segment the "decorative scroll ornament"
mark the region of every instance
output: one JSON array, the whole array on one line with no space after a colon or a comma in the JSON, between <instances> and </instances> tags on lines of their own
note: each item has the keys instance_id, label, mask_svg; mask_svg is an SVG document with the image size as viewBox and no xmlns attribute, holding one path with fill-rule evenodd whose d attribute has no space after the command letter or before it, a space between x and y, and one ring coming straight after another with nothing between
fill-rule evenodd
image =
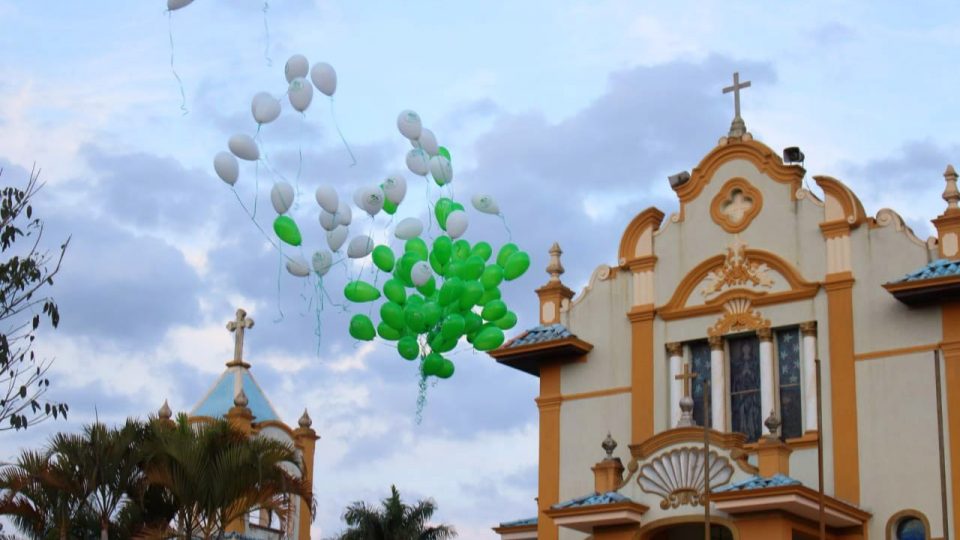
<instances>
[{"instance_id":1,"label":"decorative scroll ornament","mask_svg":"<svg viewBox=\"0 0 960 540\"><path fill-rule=\"evenodd\" d=\"M753 308L750 300L746 298L734 298L724 303L724 313L716 323L708 329L708 337L721 336L731 332L762 329L771 327L770 319L765 319Z\"/></svg>"},{"instance_id":2,"label":"decorative scroll ornament","mask_svg":"<svg viewBox=\"0 0 960 540\"><path fill-rule=\"evenodd\" d=\"M662 497L660 505L662 509L677 508L683 505L697 506L702 504L704 480L704 454L702 448L692 447L681 447L664 453L641 467L637 482L642 491ZM711 487L721 486L729 482L732 477L734 470L727 458L718 456L717 452L709 451L709 475Z\"/></svg>"},{"instance_id":3,"label":"decorative scroll ornament","mask_svg":"<svg viewBox=\"0 0 960 540\"><path fill-rule=\"evenodd\" d=\"M769 288L773 286L773 280L768 276L769 268L765 263L752 262L748 258L746 252L746 244L737 239L728 246L725 262L721 267L710 272L707 277L707 282L701 291L702 296L707 297L720 292L725 288L749 285Z\"/></svg>"}]
</instances>

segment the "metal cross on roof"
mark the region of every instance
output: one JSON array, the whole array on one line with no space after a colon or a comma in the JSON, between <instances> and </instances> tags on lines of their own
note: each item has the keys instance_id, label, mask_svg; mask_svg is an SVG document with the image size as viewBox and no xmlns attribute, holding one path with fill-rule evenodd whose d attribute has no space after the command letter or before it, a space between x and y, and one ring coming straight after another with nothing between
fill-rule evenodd
<instances>
[{"instance_id":1,"label":"metal cross on roof","mask_svg":"<svg viewBox=\"0 0 960 540\"><path fill-rule=\"evenodd\" d=\"M247 314L245 310L241 308L236 310L236 319L227 323L226 327L229 331L234 333L235 343L233 360L227 366L240 365L244 365L242 356L245 330L254 327L254 320L251 318L247 318Z\"/></svg>"},{"instance_id":2,"label":"metal cross on roof","mask_svg":"<svg viewBox=\"0 0 960 540\"><path fill-rule=\"evenodd\" d=\"M734 93L735 113L735 118L739 119L741 117L740 112L740 89L751 87L751 81L746 81L740 84L739 77L739 73L735 72L733 75L733 85L728 87L723 88L723 93L726 94L732 92Z\"/></svg>"}]
</instances>

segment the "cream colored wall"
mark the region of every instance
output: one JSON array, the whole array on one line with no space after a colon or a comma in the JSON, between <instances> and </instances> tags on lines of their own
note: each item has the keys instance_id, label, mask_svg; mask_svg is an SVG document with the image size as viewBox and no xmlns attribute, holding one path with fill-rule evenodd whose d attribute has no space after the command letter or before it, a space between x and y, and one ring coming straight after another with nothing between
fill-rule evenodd
<instances>
[{"instance_id":1,"label":"cream colored wall","mask_svg":"<svg viewBox=\"0 0 960 540\"><path fill-rule=\"evenodd\" d=\"M562 402L560 414L560 468L559 497L562 501L594 493L594 477L590 468L606 455L600 444L609 432L619 445L615 453L626 464L629 460L630 416L630 394L619 394L615 395Z\"/></svg>"},{"instance_id":2,"label":"cream colored wall","mask_svg":"<svg viewBox=\"0 0 960 540\"><path fill-rule=\"evenodd\" d=\"M942 536L939 462L933 353L917 353L903 356L857 362L857 405L859 410L871 413L858 415L861 483L861 506L873 513L870 528L870 538L884 538L884 526L892 515L904 509L917 509L928 517L933 537Z\"/></svg>"},{"instance_id":3,"label":"cream colored wall","mask_svg":"<svg viewBox=\"0 0 960 540\"><path fill-rule=\"evenodd\" d=\"M564 321L570 330L580 338L594 345L586 363L574 363L565 365L561 372L561 392L565 394L601 390L630 384L631 329L627 314L631 306L631 277L629 272L619 272L616 276L605 280L596 279L588 285L589 289L576 297L573 305ZM625 441L629 438L629 431L622 436Z\"/></svg>"}]
</instances>

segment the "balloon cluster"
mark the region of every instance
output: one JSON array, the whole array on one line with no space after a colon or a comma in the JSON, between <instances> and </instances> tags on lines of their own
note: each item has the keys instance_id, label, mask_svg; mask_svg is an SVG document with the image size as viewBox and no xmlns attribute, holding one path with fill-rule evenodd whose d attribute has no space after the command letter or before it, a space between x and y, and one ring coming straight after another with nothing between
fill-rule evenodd
<instances>
[{"instance_id":1,"label":"balloon cluster","mask_svg":"<svg viewBox=\"0 0 960 540\"><path fill-rule=\"evenodd\" d=\"M355 340L370 341L378 337L395 344L400 356L408 360L421 359L421 377L449 378L454 372L454 363L443 355L454 350L463 339L479 352L497 348L505 341L504 331L516 326L517 317L502 300L500 283L518 278L530 267L530 257L511 242L496 250L485 240L472 244L463 237L470 224L465 206L448 195L431 201L433 216L443 233L434 238L424 237L424 223L417 217L406 217L394 225L393 236L404 243L396 251L387 244L377 245L368 234L357 234L348 240L354 206L372 218L381 212L393 216L407 197L407 181L401 172L354 191L352 207L332 185L321 185L315 192L320 226L325 232L327 248L316 249L308 263L304 255L286 255L285 267L292 276L321 280L338 261L333 258L346 247L346 258L358 260L372 259L375 274L372 280L352 275L342 293L349 302L365 305L382 300L376 325L369 315L355 314L349 322L349 333ZM397 128L414 146L406 155L407 168L442 192L454 180L450 151L437 143L435 134L422 126L419 114L404 110L397 119ZM329 64L319 63L310 68L306 58L296 54L286 63L285 74L289 85L288 96L291 107L302 113L310 104L314 88L331 97L336 89L336 73ZM298 192L288 181L275 181L269 196L276 215L272 228L281 246L302 247L303 237L297 222L289 214ZM229 152L220 152L214 159L214 169L222 180L233 187L239 176L239 159L253 161L261 159L258 144L250 135L236 134L228 140ZM280 115L281 102L263 91L252 98L251 113L258 126L272 122ZM501 215L496 201L489 195L478 194L471 198L472 207L483 214ZM391 275L380 287L376 285L381 272Z\"/></svg>"}]
</instances>

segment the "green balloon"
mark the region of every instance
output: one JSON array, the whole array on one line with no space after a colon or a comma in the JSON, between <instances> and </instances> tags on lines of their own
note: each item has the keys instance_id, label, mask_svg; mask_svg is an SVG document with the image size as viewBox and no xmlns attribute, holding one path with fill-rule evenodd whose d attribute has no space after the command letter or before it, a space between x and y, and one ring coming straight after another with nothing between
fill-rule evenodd
<instances>
[{"instance_id":1,"label":"green balloon","mask_svg":"<svg viewBox=\"0 0 960 540\"><path fill-rule=\"evenodd\" d=\"M415 237L407 240L405 244L405 254L414 253L417 257L417 261L427 261L428 257L428 248L426 242L419 237Z\"/></svg>"},{"instance_id":2,"label":"green balloon","mask_svg":"<svg viewBox=\"0 0 960 540\"><path fill-rule=\"evenodd\" d=\"M432 253L436 255L438 261L442 264L449 262L453 248L453 241L447 236L441 235L434 240Z\"/></svg>"},{"instance_id":3,"label":"green balloon","mask_svg":"<svg viewBox=\"0 0 960 540\"><path fill-rule=\"evenodd\" d=\"M381 304L380 311L381 320L394 329L401 332L405 327L404 310L400 304L390 301Z\"/></svg>"},{"instance_id":4,"label":"green balloon","mask_svg":"<svg viewBox=\"0 0 960 540\"><path fill-rule=\"evenodd\" d=\"M478 301L478 305L485 305L489 302L495 300L501 300L501 294L499 288L493 288L491 289L485 290L483 294Z\"/></svg>"},{"instance_id":5,"label":"green balloon","mask_svg":"<svg viewBox=\"0 0 960 540\"><path fill-rule=\"evenodd\" d=\"M392 201L385 197L383 207L384 212L390 215L394 215L398 208L398 205L392 202Z\"/></svg>"},{"instance_id":6,"label":"green balloon","mask_svg":"<svg viewBox=\"0 0 960 540\"><path fill-rule=\"evenodd\" d=\"M434 209L435 216L441 228L446 232L446 219L453 210L453 201L448 198L445 197L438 199Z\"/></svg>"},{"instance_id":7,"label":"green balloon","mask_svg":"<svg viewBox=\"0 0 960 540\"><path fill-rule=\"evenodd\" d=\"M284 242L292 246L300 246L302 242L302 237L299 229L295 222L289 216L281 215L274 220L273 227L276 235Z\"/></svg>"},{"instance_id":8,"label":"green balloon","mask_svg":"<svg viewBox=\"0 0 960 540\"><path fill-rule=\"evenodd\" d=\"M458 210L465 211L465 207L460 203L454 201L451 206L451 212L455 210Z\"/></svg>"},{"instance_id":9,"label":"green balloon","mask_svg":"<svg viewBox=\"0 0 960 540\"><path fill-rule=\"evenodd\" d=\"M466 324L464 317L459 314L453 313L445 317L441 326L441 334L444 339L451 340L456 340L463 334Z\"/></svg>"},{"instance_id":10,"label":"green balloon","mask_svg":"<svg viewBox=\"0 0 960 540\"><path fill-rule=\"evenodd\" d=\"M406 293L404 284L398 279L391 279L384 283L383 289L385 296L392 302L402 305L406 302Z\"/></svg>"},{"instance_id":11,"label":"green balloon","mask_svg":"<svg viewBox=\"0 0 960 540\"><path fill-rule=\"evenodd\" d=\"M456 348L458 341L457 339L447 340L441 335L437 335L430 341L431 349L436 352L441 353L449 352Z\"/></svg>"},{"instance_id":12,"label":"green balloon","mask_svg":"<svg viewBox=\"0 0 960 540\"><path fill-rule=\"evenodd\" d=\"M441 276L445 274L446 270L446 264L440 261L437 256L436 251L432 251L428 257L428 261L434 273Z\"/></svg>"},{"instance_id":13,"label":"green balloon","mask_svg":"<svg viewBox=\"0 0 960 540\"><path fill-rule=\"evenodd\" d=\"M484 305L484 307L481 313L482 318L488 321L497 321L506 315L508 309L505 303L500 300L492 300Z\"/></svg>"},{"instance_id":14,"label":"green balloon","mask_svg":"<svg viewBox=\"0 0 960 540\"><path fill-rule=\"evenodd\" d=\"M441 366L437 369L436 376L442 379L448 379L454 374L455 368L454 364L448 359L444 358Z\"/></svg>"},{"instance_id":15,"label":"green balloon","mask_svg":"<svg viewBox=\"0 0 960 540\"><path fill-rule=\"evenodd\" d=\"M479 314L470 311L463 314L465 323L464 334L468 335L477 333L483 325L483 321Z\"/></svg>"},{"instance_id":16,"label":"green balloon","mask_svg":"<svg viewBox=\"0 0 960 540\"><path fill-rule=\"evenodd\" d=\"M502 267L505 267L507 261L510 256L519 251L518 245L512 243L508 243L501 247L496 260L497 264Z\"/></svg>"},{"instance_id":17,"label":"green balloon","mask_svg":"<svg viewBox=\"0 0 960 540\"><path fill-rule=\"evenodd\" d=\"M509 281L518 278L526 272L530 265L530 258L528 254L522 251L518 251L509 257L505 266L504 267L504 278Z\"/></svg>"},{"instance_id":18,"label":"green balloon","mask_svg":"<svg viewBox=\"0 0 960 540\"><path fill-rule=\"evenodd\" d=\"M377 245L372 252L372 258L374 263L381 271L388 272L393 271L395 260L393 251L387 245Z\"/></svg>"},{"instance_id":19,"label":"green balloon","mask_svg":"<svg viewBox=\"0 0 960 540\"><path fill-rule=\"evenodd\" d=\"M503 280L503 269L498 265L489 265L485 267L482 274L480 277L480 281L484 288L488 290L496 288Z\"/></svg>"},{"instance_id":20,"label":"green balloon","mask_svg":"<svg viewBox=\"0 0 960 540\"><path fill-rule=\"evenodd\" d=\"M375 337L376 333L373 325L370 319L366 315L358 314L352 317L349 326L349 332L351 336L358 340L369 341Z\"/></svg>"},{"instance_id":21,"label":"green balloon","mask_svg":"<svg viewBox=\"0 0 960 540\"><path fill-rule=\"evenodd\" d=\"M411 253L405 253L399 260L395 266L395 276L401 280L407 287L412 287L413 285L410 274L413 266L416 262L419 262L418 255Z\"/></svg>"},{"instance_id":22,"label":"green balloon","mask_svg":"<svg viewBox=\"0 0 960 540\"><path fill-rule=\"evenodd\" d=\"M460 297L459 305L462 310L467 310L473 307L481 297L484 291L482 286L478 281L474 280L472 281L466 281L464 284L463 292Z\"/></svg>"},{"instance_id":23,"label":"green balloon","mask_svg":"<svg viewBox=\"0 0 960 540\"><path fill-rule=\"evenodd\" d=\"M438 323L443 315L441 306L435 302L428 301L424 303L423 307L421 308L427 327L432 327Z\"/></svg>"},{"instance_id":24,"label":"green balloon","mask_svg":"<svg viewBox=\"0 0 960 540\"><path fill-rule=\"evenodd\" d=\"M453 277L444 281L444 282L440 289L439 294L438 301L441 306L446 306L458 301L463 292L464 283L459 277Z\"/></svg>"},{"instance_id":25,"label":"green balloon","mask_svg":"<svg viewBox=\"0 0 960 540\"><path fill-rule=\"evenodd\" d=\"M398 341L401 337L401 332L382 321L377 327L377 333L384 339L391 341Z\"/></svg>"},{"instance_id":26,"label":"green balloon","mask_svg":"<svg viewBox=\"0 0 960 540\"><path fill-rule=\"evenodd\" d=\"M423 306L425 302L424 297L418 294L411 294L408 298L407 304L418 306Z\"/></svg>"},{"instance_id":27,"label":"green balloon","mask_svg":"<svg viewBox=\"0 0 960 540\"><path fill-rule=\"evenodd\" d=\"M399 354L405 359L410 360L416 359L420 353L420 348L415 336L405 336L399 339L397 346Z\"/></svg>"},{"instance_id":28,"label":"green balloon","mask_svg":"<svg viewBox=\"0 0 960 540\"><path fill-rule=\"evenodd\" d=\"M481 257L474 255L470 255L463 263L462 278L466 280L476 280L480 278L485 269L484 266L484 261Z\"/></svg>"},{"instance_id":29,"label":"green balloon","mask_svg":"<svg viewBox=\"0 0 960 540\"><path fill-rule=\"evenodd\" d=\"M448 159L449 160L451 160L450 154L448 149L446 147L440 146L438 148L438 154Z\"/></svg>"},{"instance_id":30,"label":"green balloon","mask_svg":"<svg viewBox=\"0 0 960 540\"><path fill-rule=\"evenodd\" d=\"M517 316L513 311L508 311L505 315L494 323L498 327L504 330L508 330L514 327L517 323Z\"/></svg>"},{"instance_id":31,"label":"green balloon","mask_svg":"<svg viewBox=\"0 0 960 540\"><path fill-rule=\"evenodd\" d=\"M451 262L447 264L446 269L444 276L449 279L454 278L458 278L462 277L464 265L464 263L456 260L451 260Z\"/></svg>"},{"instance_id":32,"label":"green balloon","mask_svg":"<svg viewBox=\"0 0 960 540\"><path fill-rule=\"evenodd\" d=\"M478 332L473 341L473 344L476 349L482 351L488 351L497 348L504 342L505 338L503 330L495 326L486 326Z\"/></svg>"},{"instance_id":33,"label":"green balloon","mask_svg":"<svg viewBox=\"0 0 960 540\"><path fill-rule=\"evenodd\" d=\"M369 302L378 299L381 295L380 291L365 281L358 280L347 283L344 290L344 296L350 301L358 303Z\"/></svg>"},{"instance_id":34,"label":"green balloon","mask_svg":"<svg viewBox=\"0 0 960 540\"><path fill-rule=\"evenodd\" d=\"M464 239L458 239L453 245L453 256L457 259L463 261L469 257L471 253L471 248L469 242Z\"/></svg>"},{"instance_id":35,"label":"green balloon","mask_svg":"<svg viewBox=\"0 0 960 540\"><path fill-rule=\"evenodd\" d=\"M408 303L404 309L404 317L406 325L415 332L420 333L424 332L428 328L422 306Z\"/></svg>"},{"instance_id":36,"label":"green balloon","mask_svg":"<svg viewBox=\"0 0 960 540\"><path fill-rule=\"evenodd\" d=\"M479 256L485 263L491 257L492 253L492 248L489 243L482 241L474 245L471 251L471 256Z\"/></svg>"},{"instance_id":37,"label":"green balloon","mask_svg":"<svg viewBox=\"0 0 960 540\"><path fill-rule=\"evenodd\" d=\"M422 367L423 376L436 376L443 365L444 358L439 354L435 352L431 352L424 360Z\"/></svg>"},{"instance_id":38,"label":"green balloon","mask_svg":"<svg viewBox=\"0 0 960 540\"><path fill-rule=\"evenodd\" d=\"M437 291L435 278L431 277L428 281L421 285L415 288L426 297L430 297Z\"/></svg>"}]
</instances>

